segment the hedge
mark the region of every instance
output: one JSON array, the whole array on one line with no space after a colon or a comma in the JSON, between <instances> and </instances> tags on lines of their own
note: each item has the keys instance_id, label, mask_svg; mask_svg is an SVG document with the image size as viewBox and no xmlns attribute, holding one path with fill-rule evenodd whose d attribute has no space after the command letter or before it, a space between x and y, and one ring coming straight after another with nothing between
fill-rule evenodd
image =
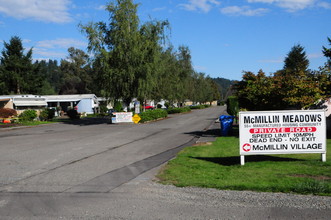
<instances>
[{"instance_id":1,"label":"hedge","mask_svg":"<svg viewBox=\"0 0 331 220\"><path fill-rule=\"evenodd\" d=\"M148 110L144 112L140 113L140 115L139 115L141 118L140 123L144 123L145 122L154 120L162 118L166 118L168 115L167 111L162 109L157 109L153 110Z\"/></svg>"}]
</instances>

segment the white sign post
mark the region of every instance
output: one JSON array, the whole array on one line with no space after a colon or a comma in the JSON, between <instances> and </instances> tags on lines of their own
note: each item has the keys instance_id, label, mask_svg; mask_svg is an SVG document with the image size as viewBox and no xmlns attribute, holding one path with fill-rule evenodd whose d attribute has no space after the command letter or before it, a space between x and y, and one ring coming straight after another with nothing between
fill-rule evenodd
<instances>
[{"instance_id":1,"label":"white sign post","mask_svg":"<svg viewBox=\"0 0 331 220\"><path fill-rule=\"evenodd\" d=\"M239 112L240 144L240 151L241 165L244 165L246 155L270 154L293 154L316 153L322 153L322 162L326 162L326 122L324 110L300 110L296 111L273 111L261 112L257 111L253 112Z\"/></svg>"}]
</instances>

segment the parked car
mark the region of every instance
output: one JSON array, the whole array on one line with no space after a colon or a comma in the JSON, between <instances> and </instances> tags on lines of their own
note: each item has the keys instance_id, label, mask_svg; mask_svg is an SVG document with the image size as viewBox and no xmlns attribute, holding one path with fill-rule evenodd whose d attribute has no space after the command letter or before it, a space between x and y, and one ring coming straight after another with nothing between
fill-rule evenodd
<instances>
[{"instance_id":1,"label":"parked car","mask_svg":"<svg viewBox=\"0 0 331 220\"><path fill-rule=\"evenodd\" d=\"M152 106L144 106L144 109L151 109L151 110L155 108Z\"/></svg>"}]
</instances>

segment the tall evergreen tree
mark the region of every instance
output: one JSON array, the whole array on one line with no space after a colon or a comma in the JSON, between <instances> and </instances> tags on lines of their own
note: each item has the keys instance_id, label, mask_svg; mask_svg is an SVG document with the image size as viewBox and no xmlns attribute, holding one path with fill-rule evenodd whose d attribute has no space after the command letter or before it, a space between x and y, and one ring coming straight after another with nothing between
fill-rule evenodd
<instances>
[{"instance_id":1,"label":"tall evergreen tree","mask_svg":"<svg viewBox=\"0 0 331 220\"><path fill-rule=\"evenodd\" d=\"M306 74L309 66L309 61L306 55L304 48L299 44L294 46L293 46L288 54L284 61L284 68L283 68L285 75L291 75Z\"/></svg>"},{"instance_id":2,"label":"tall evergreen tree","mask_svg":"<svg viewBox=\"0 0 331 220\"><path fill-rule=\"evenodd\" d=\"M10 39L9 43L4 42L4 48L2 52L2 56L0 59L0 76L3 81L0 84L0 89L2 94L15 94L32 93L36 93L42 84L42 78L36 76L36 70L32 63L32 48L27 51L29 52L25 53L24 52L25 49L22 44L22 40L17 36L15 36Z\"/></svg>"},{"instance_id":3,"label":"tall evergreen tree","mask_svg":"<svg viewBox=\"0 0 331 220\"><path fill-rule=\"evenodd\" d=\"M327 48L323 46L323 50L322 51L324 55L327 59L327 63L330 69L331 67L331 48ZM331 40L329 37L328 40L330 47L331 45Z\"/></svg>"}]
</instances>

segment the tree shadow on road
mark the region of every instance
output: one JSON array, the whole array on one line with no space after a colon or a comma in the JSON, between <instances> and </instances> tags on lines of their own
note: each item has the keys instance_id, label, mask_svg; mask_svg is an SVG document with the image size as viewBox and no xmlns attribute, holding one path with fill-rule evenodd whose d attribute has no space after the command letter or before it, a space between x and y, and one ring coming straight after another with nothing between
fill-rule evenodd
<instances>
[{"instance_id":1,"label":"tree shadow on road","mask_svg":"<svg viewBox=\"0 0 331 220\"><path fill-rule=\"evenodd\" d=\"M186 133L184 134L188 134L196 137L219 137L220 135L220 129L208 129L210 130L200 131L195 131Z\"/></svg>"},{"instance_id":2,"label":"tree shadow on road","mask_svg":"<svg viewBox=\"0 0 331 220\"><path fill-rule=\"evenodd\" d=\"M73 119L74 120L70 119L61 120L61 123L74 125L85 126L92 125L107 124L111 124L110 121L110 119L105 117L106 118L101 118L101 117L99 118L89 118Z\"/></svg>"}]
</instances>

